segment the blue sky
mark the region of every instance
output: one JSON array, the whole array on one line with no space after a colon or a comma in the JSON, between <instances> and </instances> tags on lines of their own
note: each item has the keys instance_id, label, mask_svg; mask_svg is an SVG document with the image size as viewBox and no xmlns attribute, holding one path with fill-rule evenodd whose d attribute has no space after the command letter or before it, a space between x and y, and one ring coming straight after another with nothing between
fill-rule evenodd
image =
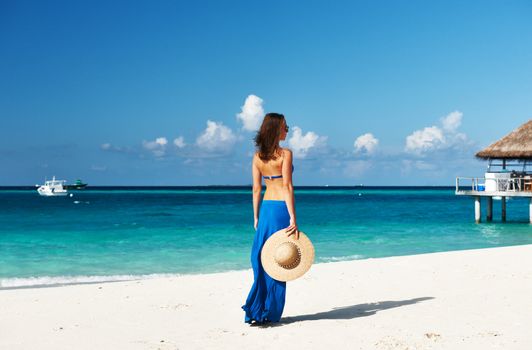
<instances>
[{"instance_id":1,"label":"blue sky","mask_svg":"<svg viewBox=\"0 0 532 350\"><path fill-rule=\"evenodd\" d=\"M532 118L532 3L525 1L414 1L306 2L272 1L266 2L214 1L174 2L96 1L4 2L0 4L0 185L32 185L54 175L72 181L79 177L93 185L249 185L253 129L263 112L283 112L291 128L286 145L296 153L294 179L296 185L453 185L455 175L473 176L482 175L485 164L474 159L474 153Z\"/></svg>"}]
</instances>

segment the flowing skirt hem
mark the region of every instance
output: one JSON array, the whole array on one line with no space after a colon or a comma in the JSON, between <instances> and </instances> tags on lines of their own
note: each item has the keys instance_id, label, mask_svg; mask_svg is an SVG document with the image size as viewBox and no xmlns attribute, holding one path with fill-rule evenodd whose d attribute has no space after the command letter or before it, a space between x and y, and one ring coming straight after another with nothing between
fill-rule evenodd
<instances>
[{"instance_id":1,"label":"flowing skirt hem","mask_svg":"<svg viewBox=\"0 0 532 350\"><path fill-rule=\"evenodd\" d=\"M262 311L260 316L252 315L252 314L245 305L241 307L245 312L245 323L249 323L250 324L254 321L258 323L273 322L279 322L281 317L272 319L268 317L269 311L270 310L266 309Z\"/></svg>"}]
</instances>

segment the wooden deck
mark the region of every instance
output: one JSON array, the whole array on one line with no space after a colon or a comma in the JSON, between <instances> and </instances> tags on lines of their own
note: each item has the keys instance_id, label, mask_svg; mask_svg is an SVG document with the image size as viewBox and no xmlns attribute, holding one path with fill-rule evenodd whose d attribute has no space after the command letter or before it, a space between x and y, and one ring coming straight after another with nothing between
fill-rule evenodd
<instances>
[{"instance_id":1,"label":"wooden deck","mask_svg":"<svg viewBox=\"0 0 532 350\"><path fill-rule=\"evenodd\" d=\"M457 177L456 182L455 195L462 196L469 196L474 198L474 217L476 223L480 223L482 211L481 208L481 197L486 197L485 201L487 206L486 211L486 219L489 223L493 218L493 200L495 196L501 199L501 218L503 222L506 221L506 197L514 197L529 198L529 221L532 225L532 179L528 176L521 178L499 179L490 179L491 183L491 190L486 190L486 178L471 178ZM469 183L468 187L463 185L464 180ZM462 186L460 183L462 180Z\"/></svg>"},{"instance_id":2,"label":"wooden deck","mask_svg":"<svg viewBox=\"0 0 532 350\"><path fill-rule=\"evenodd\" d=\"M471 196L494 197L532 197L532 191L488 191L490 192L485 191L463 190L458 190L454 192L456 195L467 196Z\"/></svg>"}]
</instances>

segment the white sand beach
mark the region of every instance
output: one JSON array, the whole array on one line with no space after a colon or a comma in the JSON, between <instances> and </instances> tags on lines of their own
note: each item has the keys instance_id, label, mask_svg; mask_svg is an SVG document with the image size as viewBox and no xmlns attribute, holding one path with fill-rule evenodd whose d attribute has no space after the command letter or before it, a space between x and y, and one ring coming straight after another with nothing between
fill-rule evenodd
<instances>
[{"instance_id":1,"label":"white sand beach","mask_svg":"<svg viewBox=\"0 0 532 350\"><path fill-rule=\"evenodd\" d=\"M244 314L241 308L252 282L252 270L121 282L0 290L0 349L282 349L340 349L532 349L532 245L518 246L317 264L301 279L288 283L286 306L281 323L268 327L252 327L243 322Z\"/></svg>"}]
</instances>

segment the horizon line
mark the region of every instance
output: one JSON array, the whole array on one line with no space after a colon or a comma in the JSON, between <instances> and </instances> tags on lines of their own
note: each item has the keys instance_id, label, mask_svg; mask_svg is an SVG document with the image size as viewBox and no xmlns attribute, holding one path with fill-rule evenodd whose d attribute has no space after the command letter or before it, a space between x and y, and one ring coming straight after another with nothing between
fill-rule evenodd
<instances>
[{"instance_id":1,"label":"horizon line","mask_svg":"<svg viewBox=\"0 0 532 350\"><path fill-rule=\"evenodd\" d=\"M79 190L74 189L74 191L82 191L93 188L179 188L202 187L246 187L244 188L252 187L252 184L236 185L225 185L215 184L213 185L97 185L87 186L87 188ZM304 188L309 187L332 188L344 187L353 188L364 188L387 187L431 187L450 188L454 188L456 185L365 185L360 185L294 185L294 188ZM0 185L0 189L13 188L19 188L32 189L37 187L34 185Z\"/></svg>"}]
</instances>

